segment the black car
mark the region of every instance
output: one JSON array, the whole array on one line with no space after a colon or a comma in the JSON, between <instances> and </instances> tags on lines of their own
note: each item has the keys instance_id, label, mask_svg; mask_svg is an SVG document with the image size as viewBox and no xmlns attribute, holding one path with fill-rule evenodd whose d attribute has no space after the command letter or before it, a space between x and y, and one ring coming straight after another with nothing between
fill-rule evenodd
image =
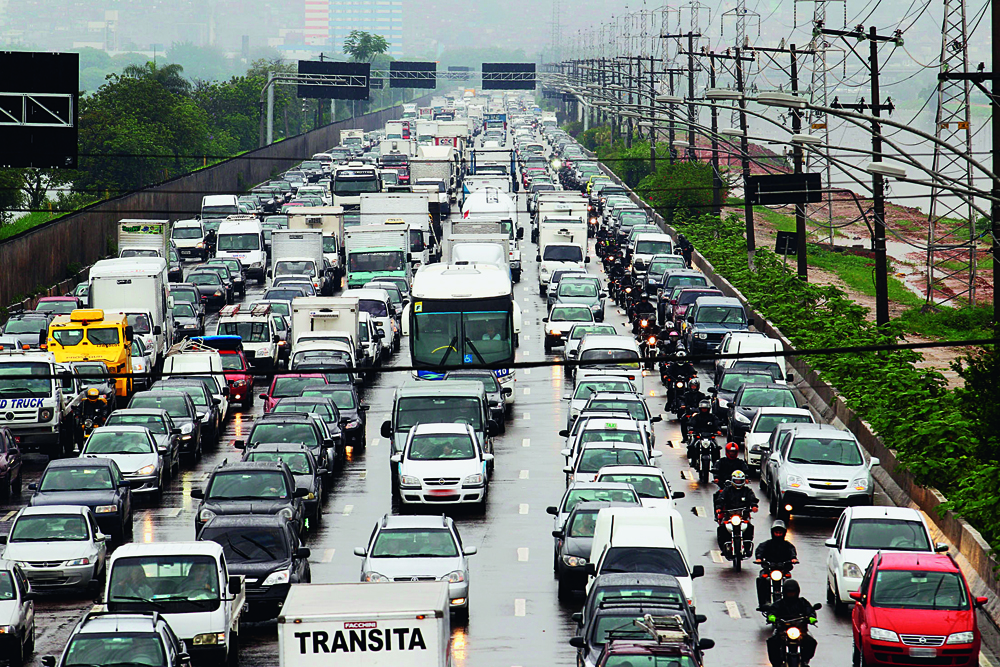
<instances>
[{"instance_id":1,"label":"black car","mask_svg":"<svg viewBox=\"0 0 1000 667\"><path fill-rule=\"evenodd\" d=\"M0 328L0 334L15 336L24 344L36 349L47 340L48 328L55 316L51 313L36 311L26 311L21 313L11 315L9 319Z\"/></svg>"},{"instance_id":2,"label":"black car","mask_svg":"<svg viewBox=\"0 0 1000 667\"><path fill-rule=\"evenodd\" d=\"M301 397L325 397L331 399L340 412L341 417L340 421L345 444L353 448L364 449L367 443L366 436L367 413L370 406L361 404L356 391L344 385L312 385L302 389Z\"/></svg>"},{"instance_id":3,"label":"black car","mask_svg":"<svg viewBox=\"0 0 1000 667\"><path fill-rule=\"evenodd\" d=\"M191 303L194 307L198 314L202 319L202 326L204 323L204 319L206 308L206 299L203 298L198 286L190 283L170 283L169 288L175 304L182 302Z\"/></svg>"},{"instance_id":4,"label":"black car","mask_svg":"<svg viewBox=\"0 0 1000 667\"><path fill-rule=\"evenodd\" d=\"M623 598L613 601L606 598L599 603L578 636L572 638L569 643L578 650L577 663L581 665L592 665L596 664L608 642L607 636L609 631L633 627L632 622L647 615L658 617L677 615L681 608L678 604L652 598L639 597L635 598ZM698 646L697 626L682 614L681 621L685 630L692 639L693 646Z\"/></svg>"},{"instance_id":5,"label":"black car","mask_svg":"<svg viewBox=\"0 0 1000 667\"><path fill-rule=\"evenodd\" d=\"M175 300L172 310L174 325L174 343L186 338L204 336L205 331L204 324L204 315L199 313L194 304L187 302Z\"/></svg>"},{"instance_id":6,"label":"black car","mask_svg":"<svg viewBox=\"0 0 1000 667\"><path fill-rule=\"evenodd\" d=\"M606 507L636 507L627 503L618 503L599 501L585 501L577 504L570 513L561 529L551 532L557 542L556 572L558 581L558 595L560 600L567 600L575 592L581 592L585 590L588 579L586 564L589 562L598 512Z\"/></svg>"},{"instance_id":7,"label":"black car","mask_svg":"<svg viewBox=\"0 0 1000 667\"><path fill-rule=\"evenodd\" d=\"M190 667L191 661L186 644L178 638L164 617L155 612L119 613L93 610L88 612L72 631L61 657L46 655L41 658L41 667L78 667L84 658L89 665L141 665L145 667Z\"/></svg>"},{"instance_id":8,"label":"black car","mask_svg":"<svg viewBox=\"0 0 1000 667\"><path fill-rule=\"evenodd\" d=\"M169 251L168 268L168 281L173 282L179 282L183 280L183 270L181 261L177 251L174 247L171 247Z\"/></svg>"},{"instance_id":9,"label":"black car","mask_svg":"<svg viewBox=\"0 0 1000 667\"><path fill-rule=\"evenodd\" d=\"M729 439L735 442L742 442L751 423L761 407L782 407L795 408L799 407L792 390L790 386L773 383L744 383L738 390L729 405L727 412Z\"/></svg>"},{"instance_id":10,"label":"black car","mask_svg":"<svg viewBox=\"0 0 1000 667\"><path fill-rule=\"evenodd\" d=\"M198 266L197 271L199 272L208 271L217 273L228 290L228 303L233 303L237 289L235 283L235 278L227 266L216 262L216 260L210 260L210 262Z\"/></svg>"},{"instance_id":11,"label":"black car","mask_svg":"<svg viewBox=\"0 0 1000 667\"><path fill-rule=\"evenodd\" d=\"M311 550L302 546L293 525L283 516L254 514L234 516L215 516L206 523L198 536L199 541L215 541L223 547L230 575L244 575L249 617L257 621L272 618L278 614L292 584L311 583L311 573L308 558Z\"/></svg>"},{"instance_id":12,"label":"black car","mask_svg":"<svg viewBox=\"0 0 1000 667\"><path fill-rule=\"evenodd\" d=\"M100 458L55 459L48 463L38 483L29 484L28 488L35 492L27 506L77 505L90 507L102 532L111 536L114 541L120 544L133 533L133 515L132 494L130 486L113 460Z\"/></svg>"},{"instance_id":13,"label":"black car","mask_svg":"<svg viewBox=\"0 0 1000 667\"><path fill-rule=\"evenodd\" d=\"M264 300L291 301L296 298L304 296L308 296L302 289L282 286L270 289L265 292L262 298Z\"/></svg>"},{"instance_id":14,"label":"black car","mask_svg":"<svg viewBox=\"0 0 1000 667\"><path fill-rule=\"evenodd\" d=\"M172 388L146 391L134 394L128 405L128 409L161 409L166 411L170 416L174 424L179 430L180 453L193 462L199 460L202 454L201 427L201 420L196 407L190 396L184 392Z\"/></svg>"},{"instance_id":15,"label":"black car","mask_svg":"<svg viewBox=\"0 0 1000 667\"><path fill-rule=\"evenodd\" d=\"M218 273L211 271L194 270L187 275L186 282L195 285L208 306L217 310L231 302L231 295Z\"/></svg>"},{"instance_id":16,"label":"black car","mask_svg":"<svg viewBox=\"0 0 1000 667\"><path fill-rule=\"evenodd\" d=\"M334 473L336 445L319 416L294 412L286 412L278 413L270 412L256 418L245 440L235 440L234 446L239 447L267 443L295 443L305 445L313 454L320 469L327 474Z\"/></svg>"},{"instance_id":17,"label":"black car","mask_svg":"<svg viewBox=\"0 0 1000 667\"><path fill-rule=\"evenodd\" d=\"M308 447L298 443L261 443L245 448L242 461L283 461L294 475L297 489L304 489L308 492L303 501L305 512L306 529L311 531L318 527L322 519L323 485L321 476L322 472Z\"/></svg>"},{"instance_id":18,"label":"black car","mask_svg":"<svg viewBox=\"0 0 1000 667\"><path fill-rule=\"evenodd\" d=\"M707 392L712 394L713 413L720 419L724 421L728 421L728 408L739 388L745 383L768 383L772 381L771 375L762 372L727 369L720 377L715 387L710 387Z\"/></svg>"},{"instance_id":19,"label":"black car","mask_svg":"<svg viewBox=\"0 0 1000 667\"><path fill-rule=\"evenodd\" d=\"M8 427L0 427L0 500L7 500L13 495L19 495L22 487L22 458L20 450Z\"/></svg>"},{"instance_id":20,"label":"black car","mask_svg":"<svg viewBox=\"0 0 1000 667\"><path fill-rule=\"evenodd\" d=\"M321 397L286 397L278 400L270 414L285 413L292 413L311 414L319 416L326 426L328 432L335 444L334 451L332 457L335 468L342 468L346 461L346 446L342 431L342 424L346 424L346 417L342 417L338 408L332 399Z\"/></svg>"},{"instance_id":21,"label":"black car","mask_svg":"<svg viewBox=\"0 0 1000 667\"><path fill-rule=\"evenodd\" d=\"M492 370L461 369L446 372L444 380L453 379L478 380L483 385L486 392L490 411L490 418L498 424L500 433L504 433L506 429L505 421L506 413L506 397L511 396L514 389L507 387L502 387Z\"/></svg>"},{"instance_id":22,"label":"black car","mask_svg":"<svg viewBox=\"0 0 1000 667\"><path fill-rule=\"evenodd\" d=\"M228 270L232 278L235 292L242 298L246 296L246 276L244 268L241 262L238 258L222 258L216 257L202 265L202 267L225 266Z\"/></svg>"},{"instance_id":23,"label":"black car","mask_svg":"<svg viewBox=\"0 0 1000 667\"><path fill-rule=\"evenodd\" d=\"M241 462L229 464L224 462L213 471L205 489L191 489L192 498L200 499L195 516L195 533L198 534L207 521L216 516L229 515L281 515L290 521L297 535L302 535L304 523L304 508L302 499L309 493L304 489L297 489L294 477L288 467L282 462Z\"/></svg>"},{"instance_id":24,"label":"black car","mask_svg":"<svg viewBox=\"0 0 1000 667\"><path fill-rule=\"evenodd\" d=\"M213 443L217 442L222 421L218 401L200 379L193 377L170 377L166 379L157 381L152 385L151 390L171 389L184 392L190 396L196 408L198 416L202 424L201 433L203 444Z\"/></svg>"}]
</instances>

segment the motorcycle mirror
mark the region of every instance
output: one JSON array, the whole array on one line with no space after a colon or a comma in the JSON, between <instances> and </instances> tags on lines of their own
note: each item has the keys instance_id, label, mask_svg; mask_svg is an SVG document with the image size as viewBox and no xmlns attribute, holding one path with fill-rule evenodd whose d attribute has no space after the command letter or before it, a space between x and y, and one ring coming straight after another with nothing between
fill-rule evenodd
<instances>
[{"instance_id":1,"label":"motorcycle mirror","mask_svg":"<svg viewBox=\"0 0 1000 667\"><path fill-rule=\"evenodd\" d=\"M708 621L707 616L703 614L696 614L695 617L695 623L700 624Z\"/></svg>"},{"instance_id":2,"label":"motorcycle mirror","mask_svg":"<svg viewBox=\"0 0 1000 667\"><path fill-rule=\"evenodd\" d=\"M820 603L816 603L813 605L813 609L818 611L819 610L822 608L822 604Z\"/></svg>"}]
</instances>

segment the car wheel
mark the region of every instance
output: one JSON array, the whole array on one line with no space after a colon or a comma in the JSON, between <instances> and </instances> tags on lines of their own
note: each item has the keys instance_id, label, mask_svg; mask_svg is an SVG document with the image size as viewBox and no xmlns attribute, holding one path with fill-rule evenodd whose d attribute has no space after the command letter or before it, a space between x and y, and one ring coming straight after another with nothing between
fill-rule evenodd
<instances>
[{"instance_id":1,"label":"car wheel","mask_svg":"<svg viewBox=\"0 0 1000 667\"><path fill-rule=\"evenodd\" d=\"M12 493L13 479L6 479L0 486L0 501L8 501Z\"/></svg>"},{"instance_id":2,"label":"car wheel","mask_svg":"<svg viewBox=\"0 0 1000 667\"><path fill-rule=\"evenodd\" d=\"M546 354L550 354L552 352L552 348L551 344L547 341L545 341L544 344L544 351Z\"/></svg>"},{"instance_id":3,"label":"car wheel","mask_svg":"<svg viewBox=\"0 0 1000 667\"><path fill-rule=\"evenodd\" d=\"M557 592L558 600L562 602L568 602L572 595L572 591L565 579L561 577L558 581L558 590Z\"/></svg>"},{"instance_id":4,"label":"car wheel","mask_svg":"<svg viewBox=\"0 0 1000 667\"><path fill-rule=\"evenodd\" d=\"M769 494L769 513L773 516L778 517L778 511L777 494L776 490L772 488Z\"/></svg>"},{"instance_id":5,"label":"car wheel","mask_svg":"<svg viewBox=\"0 0 1000 667\"><path fill-rule=\"evenodd\" d=\"M12 487L12 491L13 495L20 496L22 491L23 483L23 474L22 469L19 469L18 475Z\"/></svg>"},{"instance_id":6,"label":"car wheel","mask_svg":"<svg viewBox=\"0 0 1000 667\"><path fill-rule=\"evenodd\" d=\"M863 667L865 663L864 664L863 656L855 640L853 645L852 656L852 667Z\"/></svg>"},{"instance_id":7,"label":"car wheel","mask_svg":"<svg viewBox=\"0 0 1000 667\"><path fill-rule=\"evenodd\" d=\"M159 479L157 488L153 494L153 499L158 505L162 500L163 496L164 488L166 484L166 477L165 473L161 471L161 474Z\"/></svg>"},{"instance_id":8,"label":"car wheel","mask_svg":"<svg viewBox=\"0 0 1000 667\"><path fill-rule=\"evenodd\" d=\"M469 605L468 600L465 606L459 608L455 610L454 615L457 622L464 623L468 622L469 618Z\"/></svg>"},{"instance_id":9,"label":"car wheel","mask_svg":"<svg viewBox=\"0 0 1000 667\"><path fill-rule=\"evenodd\" d=\"M35 649L35 627L33 623L25 643L23 654L25 656L31 655Z\"/></svg>"}]
</instances>

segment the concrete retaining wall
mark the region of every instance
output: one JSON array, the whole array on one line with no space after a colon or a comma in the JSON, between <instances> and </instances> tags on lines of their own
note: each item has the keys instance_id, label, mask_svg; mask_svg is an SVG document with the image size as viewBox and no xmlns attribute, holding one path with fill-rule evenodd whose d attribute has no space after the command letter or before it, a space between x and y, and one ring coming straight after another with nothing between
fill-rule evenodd
<instances>
[{"instance_id":1,"label":"concrete retaining wall","mask_svg":"<svg viewBox=\"0 0 1000 667\"><path fill-rule=\"evenodd\" d=\"M304 159L338 144L340 129L359 128L369 131L383 127L385 122L400 117L402 106L392 108L337 122L182 176L171 179L145 189L95 204L80 211L29 230L0 243L0 304L5 305L42 291L68 277L68 265L88 266L109 254L109 246L116 242L117 221L124 218L153 218L176 219L198 215L203 194L241 193ZM414 101L420 104L431 98L427 96Z\"/></svg>"}]
</instances>

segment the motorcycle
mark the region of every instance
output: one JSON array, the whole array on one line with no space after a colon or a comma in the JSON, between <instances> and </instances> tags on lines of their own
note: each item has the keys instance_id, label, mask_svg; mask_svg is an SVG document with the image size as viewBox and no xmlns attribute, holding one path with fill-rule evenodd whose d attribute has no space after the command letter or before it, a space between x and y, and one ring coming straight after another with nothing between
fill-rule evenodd
<instances>
[{"instance_id":1,"label":"motorcycle","mask_svg":"<svg viewBox=\"0 0 1000 667\"><path fill-rule=\"evenodd\" d=\"M742 560L750 556L753 546L751 541L742 539L749 524L751 512L750 508L740 508L733 510L719 510L717 520L720 525L724 525L731 538L725 542L720 542L719 546L723 556L732 561L734 571L741 572Z\"/></svg>"},{"instance_id":2,"label":"motorcycle","mask_svg":"<svg viewBox=\"0 0 1000 667\"><path fill-rule=\"evenodd\" d=\"M774 627L775 634L781 633L783 637L783 653L780 664L786 667L801 667L801 643L803 636L808 634L808 626L817 624L816 616L801 617L785 620L778 619L775 615L769 614L766 621ZM813 610L817 611L823 607L820 603L813 604Z\"/></svg>"},{"instance_id":3,"label":"motorcycle","mask_svg":"<svg viewBox=\"0 0 1000 667\"><path fill-rule=\"evenodd\" d=\"M109 413L108 408L108 401L100 393L98 389L94 388L89 388L81 403L82 433L82 440L86 441L95 429L103 425L106 420Z\"/></svg>"},{"instance_id":4,"label":"motorcycle","mask_svg":"<svg viewBox=\"0 0 1000 667\"><path fill-rule=\"evenodd\" d=\"M659 342L656 332L649 331L645 336L638 341L641 358L645 359L644 366L647 369L652 369L655 365L655 360L659 353Z\"/></svg>"},{"instance_id":5,"label":"motorcycle","mask_svg":"<svg viewBox=\"0 0 1000 667\"><path fill-rule=\"evenodd\" d=\"M710 473L715 464L719 459L721 451L721 447L716 441L713 435L706 434L702 434L697 437L694 447L695 459L691 462L699 474L699 482L702 484L708 484Z\"/></svg>"},{"instance_id":6,"label":"motorcycle","mask_svg":"<svg viewBox=\"0 0 1000 667\"><path fill-rule=\"evenodd\" d=\"M791 570L794 565L790 562L772 563L765 561L760 562L761 570L761 577L767 579L770 585L770 597L768 602L764 606L765 610L770 605L775 603L783 597L783 589L785 580L791 578Z\"/></svg>"}]
</instances>

